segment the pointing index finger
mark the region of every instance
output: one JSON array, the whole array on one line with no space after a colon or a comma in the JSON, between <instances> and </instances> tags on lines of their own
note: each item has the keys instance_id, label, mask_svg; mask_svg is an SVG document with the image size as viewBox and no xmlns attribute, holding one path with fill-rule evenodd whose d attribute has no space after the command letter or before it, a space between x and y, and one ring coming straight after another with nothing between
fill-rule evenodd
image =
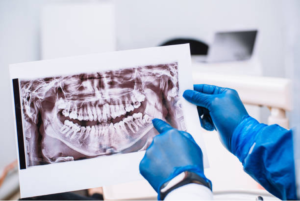
<instances>
[{"instance_id":1,"label":"pointing index finger","mask_svg":"<svg viewBox=\"0 0 300 201\"><path fill-rule=\"evenodd\" d=\"M158 132L161 133L168 131L174 128L167 123L160 119L155 118L155 119L152 120L153 125Z\"/></svg>"}]
</instances>

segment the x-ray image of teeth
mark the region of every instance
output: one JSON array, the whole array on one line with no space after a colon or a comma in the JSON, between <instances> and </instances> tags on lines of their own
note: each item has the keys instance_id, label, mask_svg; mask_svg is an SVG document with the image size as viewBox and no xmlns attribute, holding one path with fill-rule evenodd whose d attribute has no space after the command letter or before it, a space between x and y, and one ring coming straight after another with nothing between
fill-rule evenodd
<instances>
[{"instance_id":1,"label":"x-ray image of teeth","mask_svg":"<svg viewBox=\"0 0 300 201\"><path fill-rule=\"evenodd\" d=\"M151 120L155 118L163 119L179 130L185 130L184 120L178 93L179 89L177 63L168 63L170 64L151 65L127 68L117 70L42 78L30 80L20 80L20 85L23 120L23 129L25 137L26 159L27 167L32 166L85 159L116 154L121 154L145 150L151 143L154 136L158 134L153 127Z\"/></svg>"}]
</instances>

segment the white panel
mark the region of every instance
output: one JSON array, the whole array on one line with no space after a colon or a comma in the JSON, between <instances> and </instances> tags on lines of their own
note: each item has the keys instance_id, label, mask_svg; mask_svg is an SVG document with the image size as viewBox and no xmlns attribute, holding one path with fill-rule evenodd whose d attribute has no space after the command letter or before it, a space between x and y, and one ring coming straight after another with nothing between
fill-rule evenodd
<instances>
[{"instance_id":1,"label":"white panel","mask_svg":"<svg viewBox=\"0 0 300 201\"><path fill-rule=\"evenodd\" d=\"M49 59L61 57L78 55L111 51L115 51L115 33L114 10L114 6L109 3L86 3L68 4L49 5L44 7L42 13L41 26L42 32L41 39L42 59Z\"/></svg>"}]
</instances>

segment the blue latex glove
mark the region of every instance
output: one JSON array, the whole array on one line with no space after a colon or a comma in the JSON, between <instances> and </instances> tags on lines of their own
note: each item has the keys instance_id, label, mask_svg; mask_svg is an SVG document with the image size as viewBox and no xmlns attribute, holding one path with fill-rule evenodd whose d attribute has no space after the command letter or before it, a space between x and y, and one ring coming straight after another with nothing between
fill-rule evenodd
<instances>
[{"instance_id":1,"label":"blue latex glove","mask_svg":"<svg viewBox=\"0 0 300 201\"><path fill-rule=\"evenodd\" d=\"M157 131L161 134L160 135L155 136L152 143L148 148L143 159L140 164L140 172L143 177L148 181L158 194L158 198L160 201L160 190L162 185L176 176L185 171L193 172L197 174L201 177L207 182L212 183L204 176L203 165L203 158L201 149L196 143L190 134L186 132L175 129L165 122L159 119L154 119L152 122Z\"/></svg>"},{"instance_id":2,"label":"blue latex glove","mask_svg":"<svg viewBox=\"0 0 300 201\"><path fill-rule=\"evenodd\" d=\"M238 94L235 90L211 85L200 84L198 85L194 85L194 90L186 90L183 95L184 98L190 102L198 106L198 110L201 126L205 129L211 131L215 129L219 132L221 140L225 147L232 153L231 145L231 141L233 133L235 129L243 120L249 116L243 104L240 99Z\"/></svg>"}]
</instances>

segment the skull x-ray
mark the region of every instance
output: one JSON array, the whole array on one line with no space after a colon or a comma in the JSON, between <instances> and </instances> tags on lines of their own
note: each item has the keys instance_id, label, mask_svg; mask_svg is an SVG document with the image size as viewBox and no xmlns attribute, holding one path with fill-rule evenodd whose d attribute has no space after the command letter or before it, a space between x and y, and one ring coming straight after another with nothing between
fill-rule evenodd
<instances>
[{"instance_id":1,"label":"skull x-ray","mask_svg":"<svg viewBox=\"0 0 300 201\"><path fill-rule=\"evenodd\" d=\"M178 94L179 88L177 62L165 64L141 66L108 71L104 71L31 79L23 79L19 81L22 108L24 140L26 153L26 167L32 166L85 159L140 151L146 149L151 143L154 136L158 134L152 125L151 119L158 118L165 120L175 128L185 130L183 114Z\"/></svg>"}]
</instances>

